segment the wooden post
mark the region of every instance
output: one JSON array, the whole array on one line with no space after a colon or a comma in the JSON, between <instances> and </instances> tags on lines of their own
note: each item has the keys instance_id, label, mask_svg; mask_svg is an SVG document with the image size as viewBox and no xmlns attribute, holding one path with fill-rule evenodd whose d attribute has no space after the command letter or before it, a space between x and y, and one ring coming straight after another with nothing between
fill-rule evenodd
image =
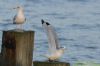
<instances>
[{"instance_id":1,"label":"wooden post","mask_svg":"<svg viewBox=\"0 0 100 66\"><path fill-rule=\"evenodd\" d=\"M2 44L2 53L1 51L4 60L5 62L4 61L5 65L6 66L32 66L32 62L33 52L33 45L34 41L33 43L34 39L34 31L25 31L21 32L13 31L3 31Z\"/></svg>"},{"instance_id":2,"label":"wooden post","mask_svg":"<svg viewBox=\"0 0 100 66\"><path fill-rule=\"evenodd\" d=\"M33 62L34 66L70 66L70 64L65 62L50 62L44 61L46 62L39 61L35 61Z\"/></svg>"}]
</instances>

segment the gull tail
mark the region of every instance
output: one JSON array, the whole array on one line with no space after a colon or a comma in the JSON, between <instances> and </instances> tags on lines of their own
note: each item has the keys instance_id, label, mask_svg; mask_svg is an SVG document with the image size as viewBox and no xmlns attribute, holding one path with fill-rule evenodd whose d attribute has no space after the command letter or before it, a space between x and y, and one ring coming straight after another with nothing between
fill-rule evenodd
<instances>
[{"instance_id":1,"label":"gull tail","mask_svg":"<svg viewBox=\"0 0 100 66\"><path fill-rule=\"evenodd\" d=\"M39 55L43 57L49 58L49 55Z\"/></svg>"}]
</instances>

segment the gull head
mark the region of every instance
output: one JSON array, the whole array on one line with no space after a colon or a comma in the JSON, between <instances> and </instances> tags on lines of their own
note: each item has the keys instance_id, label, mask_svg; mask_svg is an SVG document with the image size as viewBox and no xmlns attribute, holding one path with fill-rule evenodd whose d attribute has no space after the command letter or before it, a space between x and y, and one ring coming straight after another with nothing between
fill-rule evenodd
<instances>
[{"instance_id":1,"label":"gull head","mask_svg":"<svg viewBox=\"0 0 100 66\"><path fill-rule=\"evenodd\" d=\"M64 54L64 52L66 48L65 46L61 47L57 50L61 50Z\"/></svg>"},{"instance_id":2,"label":"gull head","mask_svg":"<svg viewBox=\"0 0 100 66\"><path fill-rule=\"evenodd\" d=\"M17 6L17 9L23 9L22 6Z\"/></svg>"},{"instance_id":3,"label":"gull head","mask_svg":"<svg viewBox=\"0 0 100 66\"><path fill-rule=\"evenodd\" d=\"M18 6L12 9L17 9L18 11L21 10L23 11L23 7L22 6Z\"/></svg>"},{"instance_id":4,"label":"gull head","mask_svg":"<svg viewBox=\"0 0 100 66\"><path fill-rule=\"evenodd\" d=\"M64 47L60 47L58 50L60 54L63 54L66 48Z\"/></svg>"},{"instance_id":5,"label":"gull head","mask_svg":"<svg viewBox=\"0 0 100 66\"><path fill-rule=\"evenodd\" d=\"M60 49L64 49L65 51L66 47L64 46L59 48Z\"/></svg>"}]
</instances>

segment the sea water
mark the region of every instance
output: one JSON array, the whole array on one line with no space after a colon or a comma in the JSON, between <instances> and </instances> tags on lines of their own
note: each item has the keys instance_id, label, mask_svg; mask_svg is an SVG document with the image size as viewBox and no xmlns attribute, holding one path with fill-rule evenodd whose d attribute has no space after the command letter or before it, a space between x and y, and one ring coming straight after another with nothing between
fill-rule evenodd
<instances>
[{"instance_id":1,"label":"sea water","mask_svg":"<svg viewBox=\"0 0 100 66\"><path fill-rule=\"evenodd\" d=\"M59 59L61 61L73 63L73 62L82 61L89 61L97 63L100 62L100 0L0 0L0 31L1 29L0 36L0 44L1 46L2 36L2 31L4 30L8 30L16 28L16 25L13 25L13 18L16 13L16 10L12 9L15 7L19 5L22 5L24 8L26 19L27 19L25 24L23 24L23 29L28 30L34 30L35 32L35 40L34 47L33 60L37 60L41 61L46 60L48 59L43 56L43 55L47 53L48 53L48 41L47 36L44 30L43 29L41 22L41 19L43 19L51 24L54 28L56 33L57 33L60 45L63 46L67 47L66 48L64 55Z\"/></svg>"}]
</instances>

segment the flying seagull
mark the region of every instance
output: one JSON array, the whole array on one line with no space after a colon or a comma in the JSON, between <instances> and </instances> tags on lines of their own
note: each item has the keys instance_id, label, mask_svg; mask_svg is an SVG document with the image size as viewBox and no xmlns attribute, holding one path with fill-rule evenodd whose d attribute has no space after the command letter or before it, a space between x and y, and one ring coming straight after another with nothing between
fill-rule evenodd
<instances>
[{"instance_id":1,"label":"flying seagull","mask_svg":"<svg viewBox=\"0 0 100 66\"><path fill-rule=\"evenodd\" d=\"M16 8L13 9L17 9L17 13L14 17L13 20L13 24L20 24L20 27L22 27L22 25L26 20L25 16L24 15L24 11L22 7L20 6L19 6Z\"/></svg>"},{"instance_id":2,"label":"flying seagull","mask_svg":"<svg viewBox=\"0 0 100 66\"><path fill-rule=\"evenodd\" d=\"M48 37L49 47L50 54L46 54L45 56L47 57L49 61L54 61L58 59L63 55L65 48L66 47L60 47L59 44L58 40L57 35L54 30L50 23L46 22L42 19L42 21L41 19L42 25L46 32Z\"/></svg>"}]
</instances>

